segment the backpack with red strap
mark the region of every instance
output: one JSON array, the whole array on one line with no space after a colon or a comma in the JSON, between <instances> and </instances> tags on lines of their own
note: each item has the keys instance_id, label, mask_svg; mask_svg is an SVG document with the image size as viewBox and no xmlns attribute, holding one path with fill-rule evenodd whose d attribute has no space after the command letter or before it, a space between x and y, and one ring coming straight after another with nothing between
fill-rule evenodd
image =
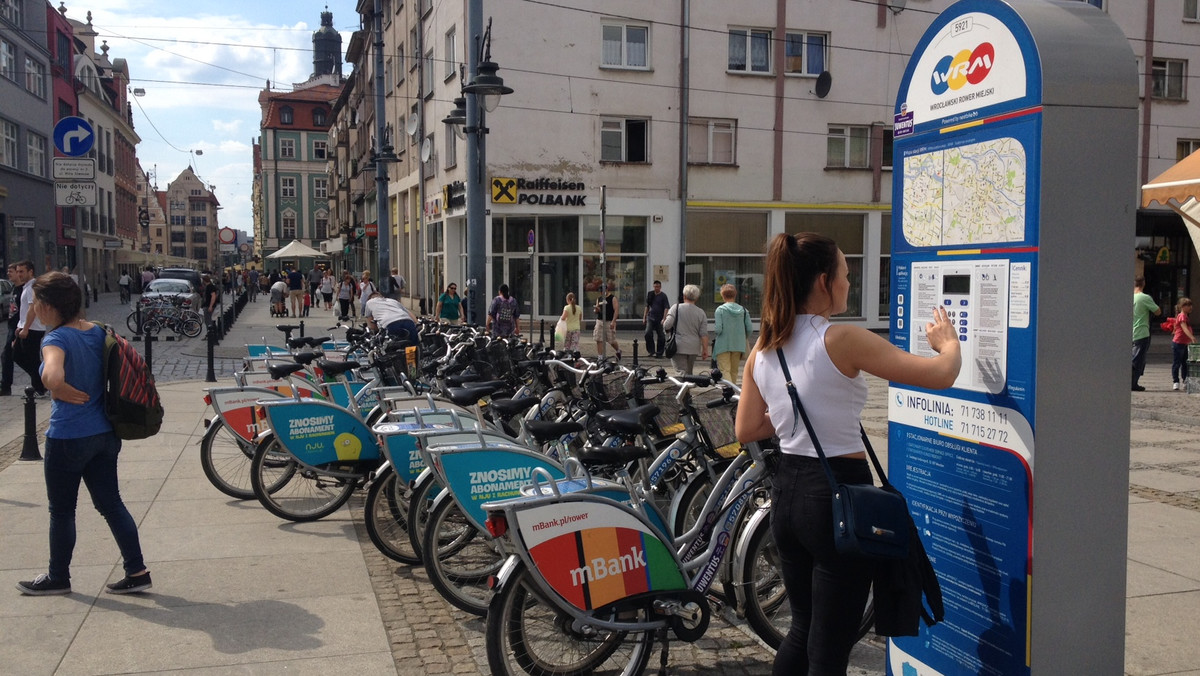
<instances>
[{"instance_id":1,"label":"backpack with red strap","mask_svg":"<svg viewBox=\"0 0 1200 676\"><path fill-rule=\"evenodd\" d=\"M106 333L102 365L105 382L105 413L119 439L138 440L156 435L161 428L164 412L151 370L134 346L110 327L95 321Z\"/></svg>"}]
</instances>

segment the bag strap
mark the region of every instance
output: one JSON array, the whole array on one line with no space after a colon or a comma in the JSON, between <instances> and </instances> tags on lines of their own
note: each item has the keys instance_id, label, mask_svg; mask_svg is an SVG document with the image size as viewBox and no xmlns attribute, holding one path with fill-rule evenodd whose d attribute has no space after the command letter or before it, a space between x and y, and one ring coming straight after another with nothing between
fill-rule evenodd
<instances>
[{"instance_id":1,"label":"bag strap","mask_svg":"<svg viewBox=\"0 0 1200 676\"><path fill-rule=\"evenodd\" d=\"M791 434L795 434L796 424L795 419L797 412L803 421L810 438L818 454L832 489L836 492L836 482L827 458L816 435L815 431L804 407L800 400L781 347L775 349L786 381L786 387L792 403L794 423ZM861 423L859 423L860 436L876 471L885 489L890 489L891 485Z\"/></svg>"}]
</instances>

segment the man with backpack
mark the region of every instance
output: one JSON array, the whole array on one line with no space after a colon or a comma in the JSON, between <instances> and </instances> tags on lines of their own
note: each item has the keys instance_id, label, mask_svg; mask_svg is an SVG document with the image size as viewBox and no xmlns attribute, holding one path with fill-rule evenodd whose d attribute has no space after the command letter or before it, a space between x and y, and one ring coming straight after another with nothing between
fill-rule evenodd
<instances>
[{"instance_id":1,"label":"man with backpack","mask_svg":"<svg viewBox=\"0 0 1200 676\"><path fill-rule=\"evenodd\" d=\"M486 323L486 329L499 337L506 337L520 334L519 325L519 305L517 300L510 295L508 284L502 284L499 288L499 295L494 298L488 309Z\"/></svg>"}]
</instances>

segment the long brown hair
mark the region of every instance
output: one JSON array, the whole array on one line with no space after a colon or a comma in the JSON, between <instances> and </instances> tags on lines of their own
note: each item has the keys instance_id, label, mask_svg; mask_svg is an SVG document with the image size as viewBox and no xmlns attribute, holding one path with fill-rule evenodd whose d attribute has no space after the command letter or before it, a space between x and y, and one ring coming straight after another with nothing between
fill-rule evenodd
<instances>
[{"instance_id":1,"label":"long brown hair","mask_svg":"<svg viewBox=\"0 0 1200 676\"><path fill-rule=\"evenodd\" d=\"M813 286L822 274L826 274L826 287L831 293L834 276L837 272L838 250L836 243L831 238L815 233L801 233L796 235L778 234L767 247L760 335L760 350L772 350L782 346L791 336L797 315L802 314Z\"/></svg>"}]
</instances>

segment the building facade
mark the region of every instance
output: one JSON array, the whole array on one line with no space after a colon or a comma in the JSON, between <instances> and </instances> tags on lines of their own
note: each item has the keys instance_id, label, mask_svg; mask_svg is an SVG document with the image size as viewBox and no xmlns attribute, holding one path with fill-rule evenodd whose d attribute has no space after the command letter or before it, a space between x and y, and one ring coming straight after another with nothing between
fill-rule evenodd
<instances>
[{"instance_id":1,"label":"building facade","mask_svg":"<svg viewBox=\"0 0 1200 676\"><path fill-rule=\"evenodd\" d=\"M567 292L575 292L589 309L605 276L616 286L623 320L640 320L645 292L656 278L672 296L687 282L701 286L701 306L712 313L722 283L736 283L740 301L757 316L761 309L763 244L779 232L819 231L835 238L848 258L852 289L846 319L877 330L888 326L892 203L892 121L896 91L913 45L951 0L914 0L908 3L808 0L726 5L671 5L573 0L547 5L498 0L485 6L492 18L490 52L512 92L485 118L486 278L479 292L489 298L502 282L511 287L529 316L557 317ZM397 159L389 164L390 257L410 281L410 294L432 297L449 282L466 282L465 145L443 124L461 90L460 68L481 41L465 27L465 7L383 0L385 126ZM1194 3L1088 1L1123 28L1143 74L1140 176L1145 181L1200 145L1200 115L1186 94L1188 64L1200 44L1200 20ZM337 225L353 233L356 219L370 223L373 174L360 176L378 146L373 137L373 0L359 1L361 27L346 53L355 71L336 111L336 181L348 188L332 207ZM1178 217L1164 209L1149 209L1099 225L1137 229L1136 261L1168 248L1168 263L1142 267L1164 301L1196 292L1189 276L1197 258ZM607 266L599 268L602 240Z\"/></svg>"},{"instance_id":2,"label":"building facade","mask_svg":"<svg viewBox=\"0 0 1200 676\"><path fill-rule=\"evenodd\" d=\"M54 95L51 79L51 53L47 46L48 18L45 0L0 0L0 263L6 264L28 259L34 263L36 271L41 272L56 266L57 223L53 183L51 179L51 159L53 155Z\"/></svg>"},{"instance_id":3,"label":"building facade","mask_svg":"<svg viewBox=\"0 0 1200 676\"><path fill-rule=\"evenodd\" d=\"M203 183L190 165L166 186L166 227L169 240L168 255L186 267L208 271L216 270L220 264L217 238L219 201L215 194L216 187Z\"/></svg>"}]
</instances>

